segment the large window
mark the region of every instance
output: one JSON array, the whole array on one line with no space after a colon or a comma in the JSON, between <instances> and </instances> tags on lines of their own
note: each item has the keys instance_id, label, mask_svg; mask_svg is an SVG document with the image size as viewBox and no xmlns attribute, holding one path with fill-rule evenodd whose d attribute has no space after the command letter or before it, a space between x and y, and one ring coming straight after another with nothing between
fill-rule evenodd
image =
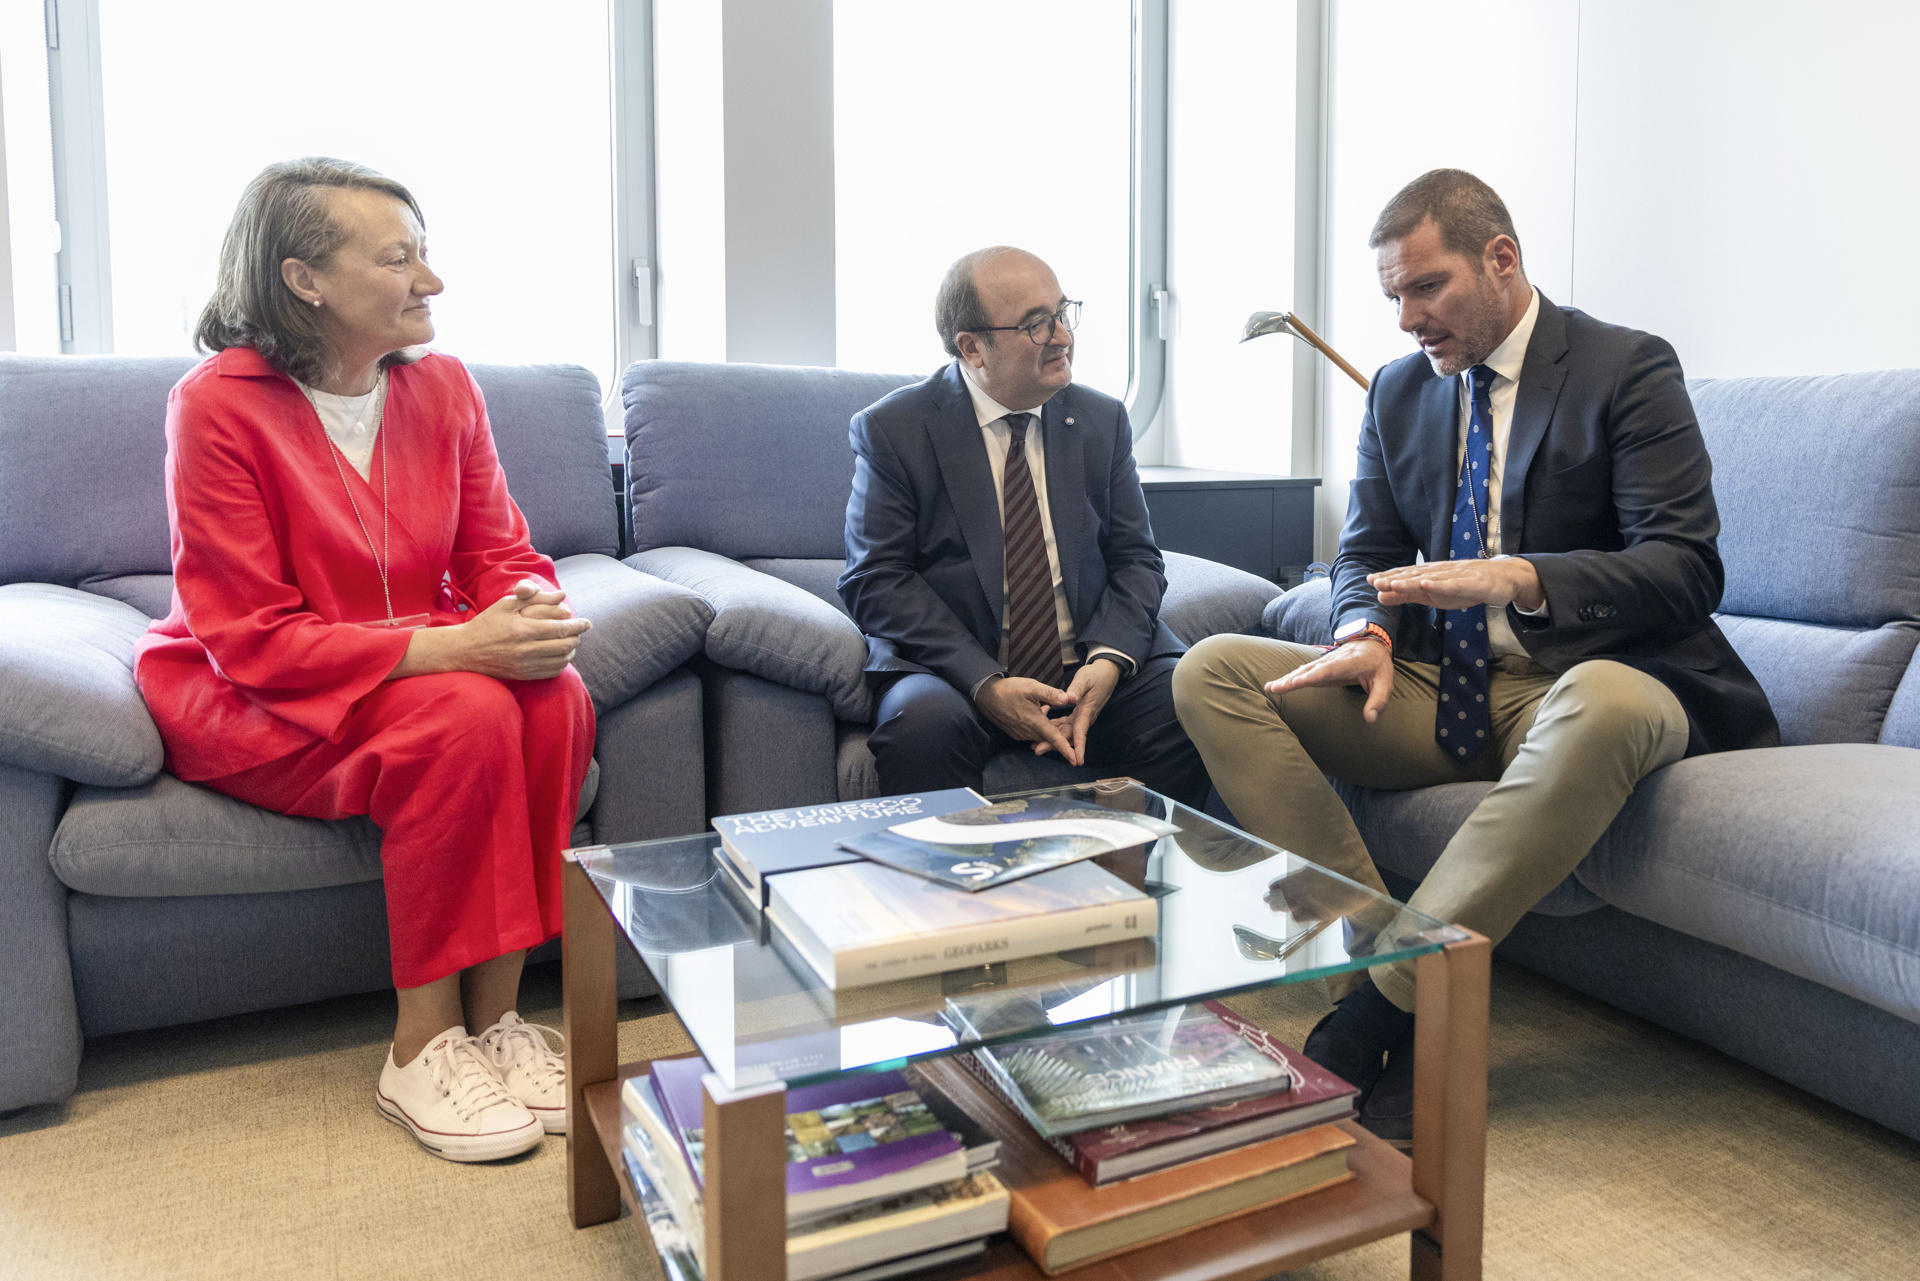
<instances>
[{"instance_id":1,"label":"large window","mask_svg":"<svg viewBox=\"0 0 1920 1281\"><path fill-rule=\"evenodd\" d=\"M1028 249L1050 262L1067 296L1085 300L1076 358L1076 379L1118 397L1129 385L1132 195L1132 6L1112 0L977 0L964 8L883 0L835 0L834 129L838 363L847 367L900 372L928 371L946 360L932 323L932 299L947 264L970 249L1003 242Z\"/></svg>"},{"instance_id":2,"label":"large window","mask_svg":"<svg viewBox=\"0 0 1920 1281\"><path fill-rule=\"evenodd\" d=\"M182 6L134 0L96 0L92 7L63 3L66 42L82 39L81 19L93 19L93 51L63 49L63 68L91 70L97 122L65 118L62 139L70 174L91 166L89 180L68 183L68 196L105 210L89 243L72 239L88 220L68 209L69 249L107 267L104 301L74 300L103 312L72 347L130 354L186 353L200 308L211 290L221 236L245 182L270 161L320 153L362 162L407 184L424 208L433 264L448 286L436 307L437 347L471 361L569 361L589 366L608 384L617 373L608 8L603 2L532 6L507 0L335 0L326 6L262 4L257 0L197 0L185 22Z\"/></svg>"}]
</instances>

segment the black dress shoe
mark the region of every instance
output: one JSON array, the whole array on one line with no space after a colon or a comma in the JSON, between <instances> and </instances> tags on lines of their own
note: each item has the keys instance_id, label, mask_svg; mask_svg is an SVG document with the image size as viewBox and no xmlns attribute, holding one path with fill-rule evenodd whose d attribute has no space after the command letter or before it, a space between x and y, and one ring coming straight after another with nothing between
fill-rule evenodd
<instances>
[{"instance_id":1,"label":"black dress shoe","mask_svg":"<svg viewBox=\"0 0 1920 1281\"><path fill-rule=\"evenodd\" d=\"M1383 1055L1403 1036L1411 1040L1412 1016L1391 1004L1369 980L1347 994L1311 1030L1302 1048L1308 1058L1360 1090L1356 1106L1363 1105L1383 1073Z\"/></svg>"},{"instance_id":2,"label":"black dress shoe","mask_svg":"<svg viewBox=\"0 0 1920 1281\"><path fill-rule=\"evenodd\" d=\"M1412 1135L1415 1053L1413 1031L1410 1027L1387 1051L1385 1068L1361 1106L1358 1120L1361 1125L1380 1139L1403 1151L1411 1149Z\"/></svg>"}]
</instances>

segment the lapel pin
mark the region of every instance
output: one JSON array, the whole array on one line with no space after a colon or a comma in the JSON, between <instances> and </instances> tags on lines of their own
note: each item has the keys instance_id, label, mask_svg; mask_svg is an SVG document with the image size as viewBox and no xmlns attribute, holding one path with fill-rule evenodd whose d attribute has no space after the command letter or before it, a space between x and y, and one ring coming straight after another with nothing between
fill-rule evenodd
<instances>
[{"instance_id":1,"label":"lapel pin","mask_svg":"<svg viewBox=\"0 0 1920 1281\"><path fill-rule=\"evenodd\" d=\"M1074 425L1075 419L1070 416L1065 418L1064 423L1069 426Z\"/></svg>"}]
</instances>

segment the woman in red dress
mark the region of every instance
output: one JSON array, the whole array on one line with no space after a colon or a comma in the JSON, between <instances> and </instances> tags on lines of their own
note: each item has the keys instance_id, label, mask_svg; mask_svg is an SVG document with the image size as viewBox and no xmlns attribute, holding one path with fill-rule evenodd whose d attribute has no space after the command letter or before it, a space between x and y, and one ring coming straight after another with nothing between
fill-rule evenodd
<instances>
[{"instance_id":1,"label":"woman in red dress","mask_svg":"<svg viewBox=\"0 0 1920 1281\"><path fill-rule=\"evenodd\" d=\"M215 291L200 319L196 341L213 354L176 385L168 401L166 474L174 584L171 612L138 645L135 672L178 777L283 813L326 818L367 814L380 828L398 1020L375 1096L381 1112L438 1155L468 1162L516 1155L565 1127L564 1071L543 1030L514 1012L524 953L561 929L560 865L589 766L595 723L590 699L570 660L588 622L574 616L504 484L480 392L459 361L419 349L434 336L428 301L444 287L427 263L420 209L404 187L356 164L312 158L269 166L246 189L225 239Z\"/></svg>"}]
</instances>

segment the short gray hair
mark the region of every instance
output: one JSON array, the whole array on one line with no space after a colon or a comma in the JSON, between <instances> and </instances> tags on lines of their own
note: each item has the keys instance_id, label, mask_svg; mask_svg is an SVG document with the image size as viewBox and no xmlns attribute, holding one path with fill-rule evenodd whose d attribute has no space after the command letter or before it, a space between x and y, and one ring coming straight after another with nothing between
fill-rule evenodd
<instances>
[{"instance_id":1,"label":"short gray hair","mask_svg":"<svg viewBox=\"0 0 1920 1281\"><path fill-rule=\"evenodd\" d=\"M1008 246L993 246L973 251L954 261L947 270L936 296L934 317L937 331L949 357L958 358L957 333L984 328L989 323L975 281L975 273L980 264L989 259L1014 250Z\"/></svg>"},{"instance_id":2,"label":"short gray hair","mask_svg":"<svg viewBox=\"0 0 1920 1281\"><path fill-rule=\"evenodd\" d=\"M309 386L325 381L329 359L319 318L288 288L281 274L282 261L291 257L323 268L346 241L346 232L328 212L328 194L337 189L372 189L404 203L424 227L418 204L405 186L365 166L324 156L272 163L250 182L240 199L222 245L215 289L198 319L195 346L209 353L237 346L253 346L272 367ZM388 356L382 364L404 363L416 354Z\"/></svg>"},{"instance_id":3,"label":"short gray hair","mask_svg":"<svg viewBox=\"0 0 1920 1281\"><path fill-rule=\"evenodd\" d=\"M1506 206L1490 186L1465 170L1432 169L1406 185L1384 206L1369 235L1368 248L1377 249L1386 243L1406 238L1430 218L1436 225L1445 248L1478 263L1490 241L1501 234L1513 240L1518 254L1519 240Z\"/></svg>"}]
</instances>

